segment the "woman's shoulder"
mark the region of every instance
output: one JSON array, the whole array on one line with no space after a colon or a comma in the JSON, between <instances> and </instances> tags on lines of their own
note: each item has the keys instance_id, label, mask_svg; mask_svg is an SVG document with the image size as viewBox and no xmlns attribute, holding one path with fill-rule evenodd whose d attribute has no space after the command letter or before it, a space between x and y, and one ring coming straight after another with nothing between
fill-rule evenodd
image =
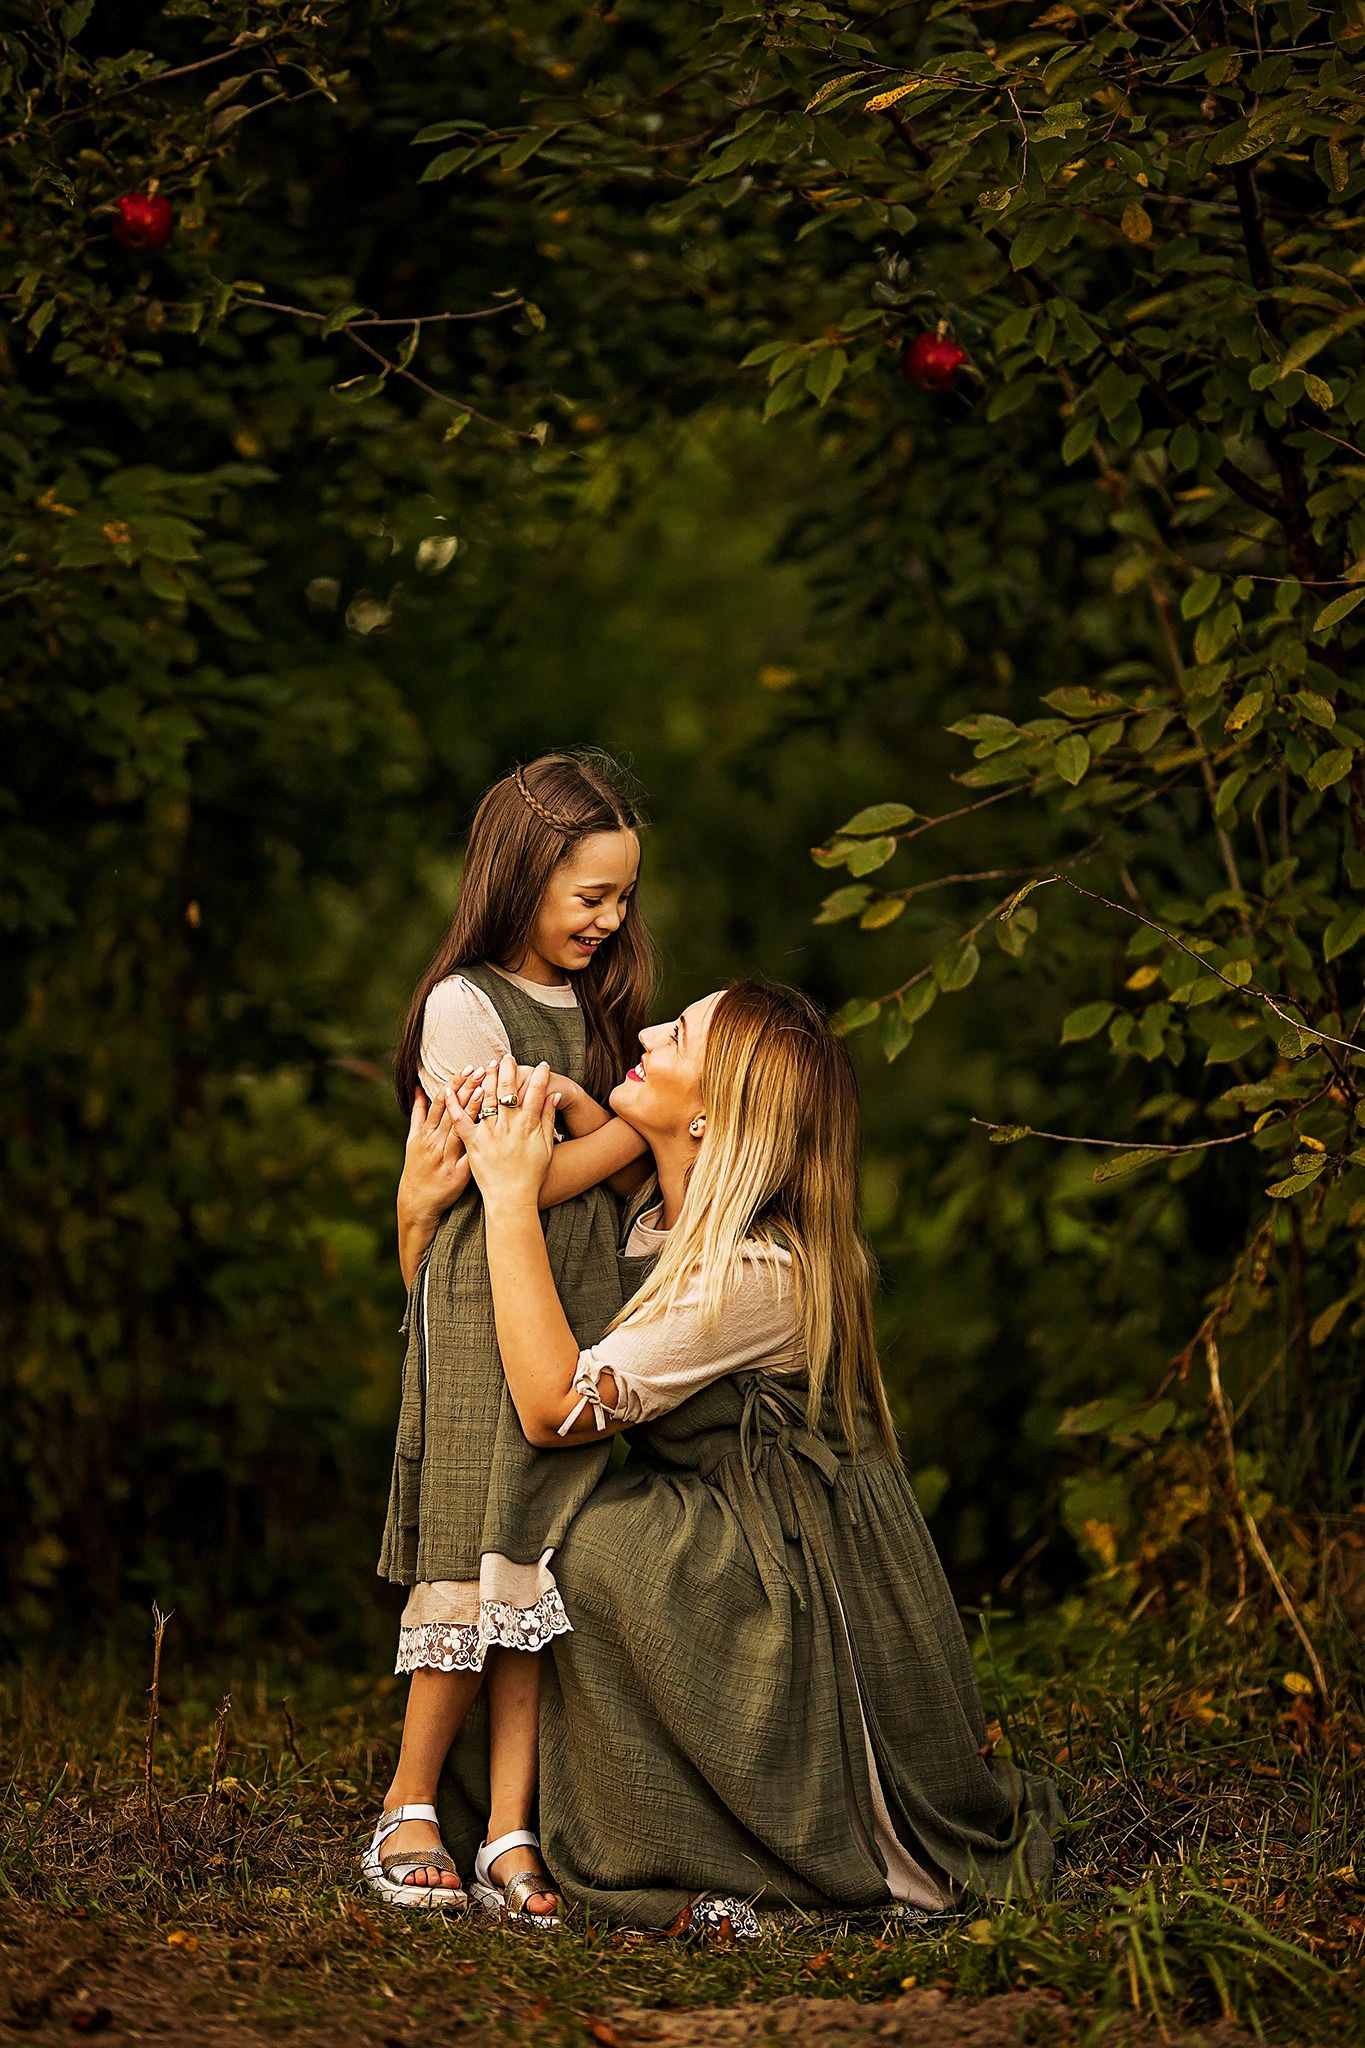
<instances>
[{"instance_id":1,"label":"woman's shoulder","mask_svg":"<svg viewBox=\"0 0 1365 2048\"><path fill-rule=\"evenodd\" d=\"M779 1238L759 1234L744 1238L739 1245L739 1256L746 1269L755 1269L790 1274L793 1263L790 1248Z\"/></svg>"}]
</instances>

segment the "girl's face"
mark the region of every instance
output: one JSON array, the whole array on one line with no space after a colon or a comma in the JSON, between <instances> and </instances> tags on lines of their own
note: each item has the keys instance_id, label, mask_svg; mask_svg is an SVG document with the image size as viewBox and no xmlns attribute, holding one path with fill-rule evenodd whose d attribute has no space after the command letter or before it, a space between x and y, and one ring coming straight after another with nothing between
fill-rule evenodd
<instances>
[{"instance_id":1,"label":"girl's face","mask_svg":"<svg viewBox=\"0 0 1365 2048\"><path fill-rule=\"evenodd\" d=\"M643 1051L639 1061L611 1093L610 1106L616 1114L646 1136L680 1137L704 1116L700 1082L708 1027L722 992L716 991L686 1008L675 1022L647 1026L639 1035Z\"/></svg>"},{"instance_id":2,"label":"girl's face","mask_svg":"<svg viewBox=\"0 0 1365 2048\"><path fill-rule=\"evenodd\" d=\"M598 947L618 931L636 885L640 856L639 840L633 832L622 830L592 834L581 841L551 875L530 934L527 955L516 971L534 970L536 965L563 973L583 969L592 959Z\"/></svg>"}]
</instances>

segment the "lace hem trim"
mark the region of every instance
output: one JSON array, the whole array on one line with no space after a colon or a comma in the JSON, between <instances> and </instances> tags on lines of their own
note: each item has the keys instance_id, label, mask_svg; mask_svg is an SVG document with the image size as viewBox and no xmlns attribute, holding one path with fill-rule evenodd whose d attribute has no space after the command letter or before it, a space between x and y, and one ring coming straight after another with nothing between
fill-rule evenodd
<instances>
[{"instance_id":1,"label":"lace hem trim","mask_svg":"<svg viewBox=\"0 0 1365 2048\"><path fill-rule=\"evenodd\" d=\"M481 1672L488 1648L496 1646L531 1652L542 1650L555 1636L573 1631L557 1588L551 1587L529 1608L498 1601L481 1601L477 1624L429 1623L400 1628L396 1672L400 1676L421 1668Z\"/></svg>"}]
</instances>

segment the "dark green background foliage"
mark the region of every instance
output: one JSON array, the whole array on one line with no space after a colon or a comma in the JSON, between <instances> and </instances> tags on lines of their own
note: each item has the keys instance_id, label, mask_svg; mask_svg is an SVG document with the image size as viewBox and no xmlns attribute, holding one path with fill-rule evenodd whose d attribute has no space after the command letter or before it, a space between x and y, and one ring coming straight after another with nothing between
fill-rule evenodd
<instances>
[{"instance_id":1,"label":"dark green background foliage","mask_svg":"<svg viewBox=\"0 0 1365 2048\"><path fill-rule=\"evenodd\" d=\"M370 1584L402 1311L389 1222L400 1144L384 1075L399 1013L453 899L459 838L479 791L515 759L581 741L624 757L651 798L645 889L676 1001L749 969L800 981L842 1013L865 1074L868 1218L885 1270L886 1361L926 1506L964 1592L1028 1571L1156 1602L1245 1587L1250 1527L1264 1531L1301 1605L1340 1597L1362 1435L1359 1103L1365 720L1354 603L1363 595L1361 6L775 6L291 0L96 10L26 6L1 37L17 113L6 159L3 619L3 1544L16 1637L172 1602L199 1633L357 1650L384 1627ZM944 323L969 354L955 391L921 393L899 374L906 338ZM172 242L148 256L112 239L113 201L156 182L177 210ZM1208 1412L1210 1342L1238 1413L1235 1448Z\"/></svg>"}]
</instances>

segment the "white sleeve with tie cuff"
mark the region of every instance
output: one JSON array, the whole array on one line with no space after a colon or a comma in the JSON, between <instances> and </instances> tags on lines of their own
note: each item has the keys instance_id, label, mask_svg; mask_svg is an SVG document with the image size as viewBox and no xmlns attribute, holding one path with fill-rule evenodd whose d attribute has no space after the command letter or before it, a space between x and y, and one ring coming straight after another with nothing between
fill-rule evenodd
<instances>
[{"instance_id":1,"label":"white sleeve with tie cuff","mask_svg":"<svg viewBox=\"0 0 1365 2048\"><path fill-rule=\"evenodd\" d=\"M634 1426L668 1412L710 1383L744 1369L791 1371L800 1363L790 1256L786 1249L754 1246L744 1252L740 1280L714 1323L707 1325L702 1316L699 1281L692 1281L673 1310L655 1320L625 1323L579 1355L572 1391L577 1400L558 1432L565 1436L588 1408L602 1431L610 1421ZM597 1387L602 1374L609 1373L617 1389L615 1403L604 1402Z\"/></svg>"}]
</instances>

